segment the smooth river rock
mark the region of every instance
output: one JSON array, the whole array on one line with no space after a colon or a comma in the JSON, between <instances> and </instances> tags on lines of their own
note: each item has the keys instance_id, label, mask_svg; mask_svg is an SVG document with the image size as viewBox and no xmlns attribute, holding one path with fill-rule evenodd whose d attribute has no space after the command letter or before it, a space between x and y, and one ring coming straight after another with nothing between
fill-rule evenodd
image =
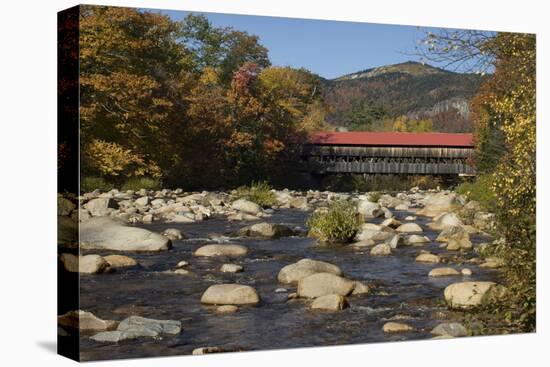
<instances>
[{"instance_id":1,"label":"smooth river rock","mask_svg":"<svg viewBox=\"0 0 550 367\"><path fill-rule=\"evenodd\" d=\"M360 242L361 241L371 240L374 241L385 241L391 239L394 235L394 231L386 227L384 227L388 230L383 230L361 229L359 233L356 235L355 240Z\"/></svg>"},{"instance_id":2,"label":"smooth river rock","mask_svg":"<svg viewBox=\"0 0 550 367\"><path fill-rule=\"evenodd\" d=\"M451 323L443 323L436 326L431 332L431 334L438 336L463 337L468 336L469 334L468 330L460 323L453 322Z\"/></svg>"},{"instance_id":3,"label":"smooth river rock","mask_svg":"<svg viewBox=\"0 0 550 367\"><path fill-rule=\"evenodd\" d=\"M205 304L226 305L245 305L250 304L252 305L260 303L260 299L255 289L247 285L235 284L216 284L209 287L203 294L201 298L201 303Z\"/></svg>"},{"instance_id":4,"label":"smooth river rock","mask_svg":"<svg viewBox=\"0 0 550 367\"><path fill-rule=\"evenodd\" d=\"M486 261L479 265L483 268L495 269L499 268L505 265L505 261L503 259L496 257L489 257L484 260Z\"/></svg>"},{"instance_id":5,"label":"smooth river rock","mask_svg":"<svg viewBox=\"0 0 550 367\"><path fill-rule=\"evenodd\" d=\"M378 203L374 203L370 201L366 200L362 200L358 202L357 207L358 212L367 218L375 218L383 215L384 213L381 208L381 207Z\"/></svg>"},{"instance_id":6,"label":"smooth river rock","mask_svg":"<svg viewBox=\"0 0 550 367\"><path fill-rule=\"evenodd\" d=\"M492 298L491 295L492 291L496 286L496 282L480 281L477 282L472 281L468 282L454 283L446 287L444 291L444 296L447 303L451 308L469 308L481 305L490 302Z\"/></svg>"},{"instance_id":7,"label":"smooth river rock","mask_svg":"<svg viewBox=\"0 0 550 367\"><path fill-rule=\"evenodd\" d=\"M245 246L232 244L212 244L210 245L206 245L199 248L194 252L195 256L209 257L222 256L234 257L243 256L247 254L248 250Z\"/></svg>"},{"instance_id":8,"label":"smooth river rock","mask_svg":"<svg viewBox=\"0 0 550 367\"><path fill-rule=\"evenodd\" d=\"M380 224L383 226L389 227L394 229L399 227L402 223L398 220L394 218L389 218L385 220Z\"/></svg>"},{"instance_id":9,"label":"smooth river rock","mask_svg":"<svg viewBox=\"0 0 550 367\"><path fill-rule=\"evenodd\" d=\"M424 208L417 212L417 215L421 215L431 217L435 217L443 213L452 211L456 197L456 194L452 193L445 193L441 193L433 194L424 199Z\"/></svg>"},{"instance_id":10,"label":"smooth river rock","mask_svg":"<svg viewBox=\"0 0 550 367\"><path fill-rule=\"evenodd\" d=\"M109 255L103 257L106 262L107 260L108 265L112 268L117 268L132 267L137 265L138 263L136 260L130 257L121 255Z\"/></svg>"},{"instance_id":11,"label":"smooth river rock","mask_svg":"<svg viewBox=\"0 0 550 367\"><path fill-rule=\"evenodd\" d=\"M415 260L416 262L431 263L439 263L441 260L439 256L434 254L428 253L422 253L417 256Z\"/></svg>"},{"instance_id":12,"label":"smooth river rock","mask_svg":"<svg viewBox=\"0 0 550 367\"><path fill-rule=\"evenodd\" d=\"M153 252L167 250L171 248L171 241L167 238L159 234L141 228L126 226L120 221L114 219L101 217L99 218L93 218L81 224L80 229L80 242L81 248L88 249L99 249L121 251L149 251Z\"/></svg>"},{"instance_id":13,"label":"smooth river rock","mask_svg":"<svg viewBox=\"0 0 550 367\"><path fill-rule=\"evenodd\" d=\"M384 243L385 244L380 244L375 246L371 249L370 254L372 256L384 256L391 255L392 251L392 247L388 244Z\"/></svg>"},{"instance_id":14,"label":"smooth river rock","mask_svg":"<svg viewBox=\"0 0 550 367\"><path fill-rule=\"evenodd\" d=\"M470 238L451 238L447 243L447 250L452 251L465 250L469 250L473 248L473 245L469 239Z\"/></svg>"},{"instance_id":15,"label":"smooth river rock","mask_svg":"<svg viewBox=\"0 0 550 367\"><path fill-rule=\"evenodd\" d=\"M422 228L417 224L415 223L406 223L396 228L396 232L405 233L419 233L423 232Z\"/></svg>"},{"instance_id":16,"label":"smooth river rock","mask_svg":"<svg viewBox=\"0 0 550 367\"><path fill-rule=\"evenodd\" d=\"M257 204L248 200L243 199L239 199L235 201L231 204L232 208L241 212L248 213L246 214L256 215L262 212L262 208Z\"/></svg>"},{"instance_id":17,"label":"smooth river rock","mask_svg":"<svg viewBox=\"0 0 550 367\"><path fill-rule=\"evenodd\" d=\"M416 246L425 244L430 242L430 240L427 236L423 236L415 234L413 234L406 238L405 243L408 245Z\"/></svg>"},{"instance_id":18,"label":"smooth river rock","mask_svg":"<svg viewBox=\"0 0 550 367\"><path fill-rule=\"evenodd\" d=\"M83 332L98 331L112 330L116 328L118 324L118 321L110 320L103 320L99 318L92 313L86 311L79 310L75 311L70 311L63 315L58 316L58 325L66 328L77 329Z\"/></svg>"},{"instance_id":19,"label":"smooth river rock","mask_svg":"<svg viewBox=\"0 0 550 367\"><path fill-rule=\"evenodd\" d=\"M220 267L220 271L226 273L233 273L242 272L244 268L243 267L243 266L236 264L231 264L227 263L229 264L224 264Z\"/></svg>"},{"instance_id":20,"label":"smooth river rock","mask_svg":"<svg viewBox=\"0 0 550 367\"><path fill-rule=\"evenodd\" d=\"M455 276L462 275L458 271L452 268L448 267L444 267L440 268L435 268L430 271L428 275L431 277Z\"/></svg>"},{"instance_id":21,"label":"smooth river rock","mask_svg":"<svg viewBox=\"0 0 550 367\"><path fill-rule=\"evenodd\" d=\"M216 313L223 314L229 314L234 313L238 311L238 307L234 305L221 305L223 306L218 306L216 309Z\"/></svg>"},{"instance_id":22,"label":"smooth river rock","mask_svg":"<svg viewBox=\"0 0 550 367\"><path fill-rule=\"evenodd\" d=\"M166 237L168 238L172 241L184 239L185 237L182 232L178 229L174 228L168 228L164 230L162 234Z\"/></svg>"},{"instance_id":23,"label":"smooth river rock","mask_svg":"<svg viewBox=\"0 0 550 367\"><path fill-rule=\"evenodd\" d=\"M338 311L344 309L347 305L345 297L341 295L333 294L317 297L312 303L310 307L311 309L315 310L334 311Z\"/></svg>"},{"instance_id":24,"label":"smooth river rock","mask_svg":"<svg viewBox=\"0 0 550 367\"><path fill-rule=\"evenodd\" d=\"M178 335L181 331L181 322L177 320L160 320L150 319L138 316L132 316L120 322L120 323L115 331L107 331L98 333L91 337L92 340L99 342L118 342L129 339L135 339L141 337L157 337L163 334L172 335Z\"/></svg>"},{"instance_id":25,"label":"smooth river rock","mask_svg":"<svg viewBox=\"0 0 550 367\"><path fill-rule=\"evenodd\" d=\"M327 295L335 294L338 295L345 296L349 294L353 291L355 285L353 281L344 278L331 273L316 273L300 280L298 283L297 293L299 297L310 298L315 298Z\"/></svg>"},{"instance_id":26,"label":"smooth river rock","mask_svg":"<svg viewBox=\"0 0 550 367\"><path fill-rule=\"evenodd\" d=\"M358 295L365 295L370 293L370 291L371 291L369 286L359 281L355 281L354 289L353 290L352 294L353 296Z\"/></svg>"},{"instance_id":27,"label":"smooth river rock","mask_svg":"<svg viewBox=\"0 0 550 367\"><path fill-rule=\"evenodd\" d=\"M244 227L237 231L238 236L256 237L277 238L291 236L294 234L293 230L285 225L263 222Z\"/></svg>"},{"instance_id":28,"label":"smooth river rock","mask_svg":"<svg viewBox=\"0 0 550 367\"><path fill-rule=\"evenodd\" d=\"M94 274L102 272L108 268L109 266L108 262L102 257L98 255L91 254L91 255L78 256L68 253L63 253L60 257L65 269L70 272L76 272L88 274Z\"/></svg>"},{"instance_id":29,"label":"smooth river rock","mask_svg":"<svg viewBox=\"0 0 550 367\"><path fill-rule=\"evenodd\" d=\"M400 235L394 235L390 240L385 243L389 244L392 249L395 249L402 246L405 242L405 239Z\"/></svg>"},{"instance_id":30,"label":"smooth river rock","mask_svg":"<svg viewBox=\"0 0 550 367\"><path fill-rule=\"evenodd\" d=\"M447 227L452 226L462 226L464 225L462 221L459 216L455 213L451 212L452 213L445 213L440 215L435 218L433 222L429 223L428 226L432 229L437 230L441 230Z\"/></svg>"},{"instance_id":31,"label":"smooth river rock","mask_svg":"<svg viewBox=\"0 0 550 367\"><path fill-rule=\"evenodd\" d=\"M278 282L285 284L296 284L302 279L316 273L330 273L338 276L342 274L341 269L337 266L326 262L309 259L303 259L295 263L285 266L280 271L278 275Z\"/></svg>"},{"instance_id":32,"label":"smooth river rock","mask_svg":"<svg viewBox=\"0 0 550 367\"><path fill-rule=\"evenodd\" d=\"M469 239L469 235L467 231L465 230L463 226L446 226L440 233L436 239L436 241L441 242L447 242L452 238L458 239L467 238Z\"/></svg>"},{"instance_id":33,"label":"smooth river rock","mask_svg":"<svg viewBox=\"0 0 550 367\"><path fill-rule=\"evenodd\" d=\"M117 209L118 205L114 199L105 197L106 198L96 198L89 201L83 205L83 208L88 210L92 216L101 216L109 214L110 210Z\"/></svg>"},{"instance_id":34,"label":"smooth river rock","mask_svg":"<svg viewBox=\"0 0 550 367\"><path fill-rule=\"evenodd\" d=\"M383 331L386 333L393 333L408 332L413 330L415 329L411 326L407 324L395 322L388 322L383 325Z\"/></svg>"}]
</instances>

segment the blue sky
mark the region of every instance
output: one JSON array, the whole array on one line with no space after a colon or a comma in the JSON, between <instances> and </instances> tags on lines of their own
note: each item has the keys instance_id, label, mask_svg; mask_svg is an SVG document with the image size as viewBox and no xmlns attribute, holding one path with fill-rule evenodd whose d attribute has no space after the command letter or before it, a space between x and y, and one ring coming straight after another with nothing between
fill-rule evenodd
<instances>
[{"instance_id":1,"label":"blue sky","mask_svg":"<svg viewBox=\"0 0 550 367\"><path fill-rule=\"evenodd\" d=\"M282 66L303 67L328 79L373 67L404 62L409 60L420 61L418 56L413 55L416 43L429 28L419 28L412 26L405 26L347 22L270 17L209 13L199 13L204 15L216 26L227 26L259 36L261 44L269 49L269 56L273 65ZM161 11L175 20L180 20L190 13L182 11Z\"/></svg>"}]
</instances>

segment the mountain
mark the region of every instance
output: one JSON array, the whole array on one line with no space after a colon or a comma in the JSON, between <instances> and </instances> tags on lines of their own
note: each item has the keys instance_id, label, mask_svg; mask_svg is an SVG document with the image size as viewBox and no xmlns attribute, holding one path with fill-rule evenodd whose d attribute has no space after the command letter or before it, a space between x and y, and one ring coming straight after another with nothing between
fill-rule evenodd
<instances>
[{"instance_id":1,"label":"mountain","mask_svg":"<svg viewBox=\"0 0 550 367\"><path fill-rule=\"evenodd\" d=\"M330 80L325 80L325 100L330 110L326 120L335 127L343 127L353 130L375 130L382 129L382 121L404 115L411 119L432 119L434 131L455 132L471 131L469 102L476 93L485 77L476 74L458 73L442 69L418 62L409 61L401 64L389 65L368 69L349 74Z\"/></svg>"}]
</instances>

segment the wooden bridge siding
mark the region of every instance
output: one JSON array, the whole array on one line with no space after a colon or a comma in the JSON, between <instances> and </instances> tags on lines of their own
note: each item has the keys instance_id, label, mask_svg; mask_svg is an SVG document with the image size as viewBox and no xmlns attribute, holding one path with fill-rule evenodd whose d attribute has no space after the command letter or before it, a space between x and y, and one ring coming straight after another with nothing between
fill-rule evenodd
<instances>
[{"instance_id":1,"label":"wooden bridge siding","mask_svg":"<svg viewBox=\"0 0 550 367\"><path fill-rule=\"evenodd\" d=\"M323 162L320 166L320 170L329 173L371 173L394 174L425 174L429 175L452 174L474 174L475 172L471 166L464 164L419 163L395 163L377 162L373 163L365 162Z\"/></svg>"},{"instance_id":2,"label":"wooden bridge siding","mask_svg":"<svg viewBox=\"0 0 550 367\"><path fill-rule=\"evenodd\" d=\"M365 147L343 146L306 146L303 151L304 155L311 156L338 156L361 157L386 157L390 158L397 157L409 157L414 158L418 157L427 158L470 158L473 154L473 149L469 148L426 147Z\"/></svg>"},{"instance_id":3,"label":"wooden bridge siding","mask_svg":"<svg viewBox=\"0 0 550 367\"><path fill-rule=\"evenodd\" d=\"M475 174L474 168L466 164L466 160L474 155L473 148L451 147L398 147L382 146L378 147L346 146L335 146L309 145L304 147L303 156L309 162L312 169L321 173L368 173L395 174L423 174L430 175L453 174ZM420 159L420 162L385 162L389 159L408 159ZM428 162L428 160L440 160L443 162ZM368 163L360 160L376 160ZM453 162L449 160L457 160L460 162Z\"/></svg>"}]
</instances>

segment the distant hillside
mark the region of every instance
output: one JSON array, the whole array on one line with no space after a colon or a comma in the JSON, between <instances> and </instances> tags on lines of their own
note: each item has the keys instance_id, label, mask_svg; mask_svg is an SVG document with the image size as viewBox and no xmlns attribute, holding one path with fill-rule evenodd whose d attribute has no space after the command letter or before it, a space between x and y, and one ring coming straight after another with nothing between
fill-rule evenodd
<instances>
[{"instance_id":1,"label":"distant hillside","mask_svg":"<svg viewBox=\"0 0 550 367\"><path fill-rule=\"evenodd\" d=\"M412 119L431 118L434 131L457 132L471 131L469 101L476 93L484 78L480 75L456 73L417 62L406 62L401 64L390 65L364 70L326 81L325 100L331 110L326 120L332 125L350 129L373 130L381 129L381 120L392 119L402 115Z\"/></svg>"}]
</instances>

